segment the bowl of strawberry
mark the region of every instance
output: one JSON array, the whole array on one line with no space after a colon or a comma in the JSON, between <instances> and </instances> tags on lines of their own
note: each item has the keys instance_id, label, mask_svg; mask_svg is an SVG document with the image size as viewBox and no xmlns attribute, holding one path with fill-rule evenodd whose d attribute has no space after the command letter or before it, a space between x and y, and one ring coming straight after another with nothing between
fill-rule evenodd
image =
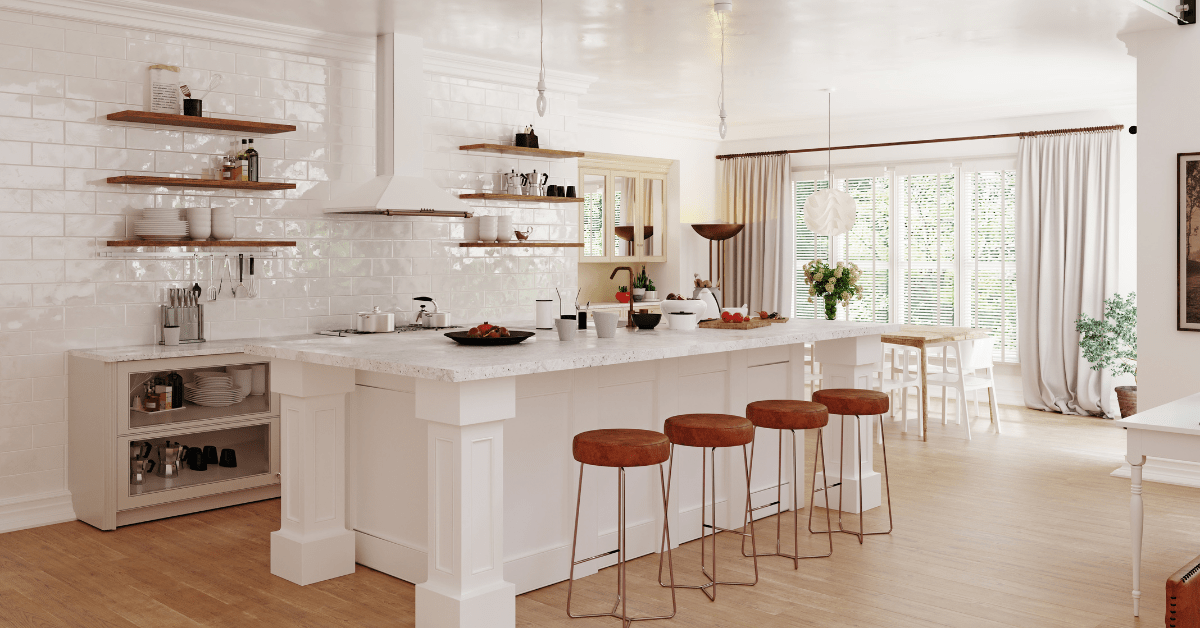
<instances>
[{"instance_id":1,"label":"bowl of strawberry","mask_svg":"<svg viewBox=\"0 0 1200 628\"><path fill-rule=\"evenodd\" d=\"M496 326L485 322L466 331L447 332L443 335L462 345L477 346L493 346L517 344L534 335L534 332L511 330L501 326Z\"/></svg>"}]
</instances>

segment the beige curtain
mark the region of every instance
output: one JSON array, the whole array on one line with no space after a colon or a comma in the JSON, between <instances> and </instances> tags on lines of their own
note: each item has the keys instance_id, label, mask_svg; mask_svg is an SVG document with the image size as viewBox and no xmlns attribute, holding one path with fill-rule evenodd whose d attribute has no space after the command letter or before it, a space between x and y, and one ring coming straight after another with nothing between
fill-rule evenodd
<instances>
[{"instance_id":1,"label":"beige curtain","mask_svg":"<svg viewBox=\"0 0 1200 628\"><path fill-rule=\"evenodd\" d=\"M790 158L787 153L722 159L718 204L719 214L725 222L745 224L743 232L724 243L726 255L724 267L723 306L733 308L747 303L751 311L779 312L785 316L792 316L794 288L792 224L794 220L792 209L793 196L790 172Z\"/></svg>"},{"instance_id":2,"label":"beige curtain","mask_svg":"<svg viewBox=\"0 0 1200 628\"><path fill-rule=\"evenodd\" d=\"M1016 189L1016 245L1019 345L1025 404L1031 408L1071 414L1102 414L1120 416L1110 397L1110 374L1092 370L1081 354L1075 321L1082 312L1100 318L1104 300L1116 292L1119 182L1119 133L1115 131L1022 137L1019 144Z\"/></svg>"}]
</instances>

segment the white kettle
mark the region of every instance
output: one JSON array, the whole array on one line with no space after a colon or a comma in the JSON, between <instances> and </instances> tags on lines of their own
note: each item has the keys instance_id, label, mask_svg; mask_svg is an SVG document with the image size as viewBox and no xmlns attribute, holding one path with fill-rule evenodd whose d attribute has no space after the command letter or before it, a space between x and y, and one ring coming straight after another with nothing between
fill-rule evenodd
<instances>
[{"instance_id":1,"label":"white kettle","mask_svg":"<svg viewBox=\"0 0 1200 628\"><path fill-rule=\"evenodd\" d=\"M721 309L711 291L707 288L704 288L699 291L698 298L699 298L706 303L705 312L712 314L709 318L720 317Z\"/></svg>"}]
</instances>

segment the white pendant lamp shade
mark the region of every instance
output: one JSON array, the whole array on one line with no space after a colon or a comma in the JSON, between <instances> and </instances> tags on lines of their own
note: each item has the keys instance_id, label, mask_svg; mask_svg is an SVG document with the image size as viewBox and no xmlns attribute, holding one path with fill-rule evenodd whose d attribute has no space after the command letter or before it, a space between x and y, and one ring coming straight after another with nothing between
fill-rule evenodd
<instances>
[{"instance_id":1,"label":"white pendant lamp shade","mask_svg":"<svg viewBox=\"0 0 1200 628\"><path fill-rule=\"evenodd\" d=\"M819 236L835 236L849 232L855 223L856 213L856 203L853 197L846 192L834 189L827 189L818 191L809 196L803 209L805 223L809 230Z\"/></svg>"}]
</instances>

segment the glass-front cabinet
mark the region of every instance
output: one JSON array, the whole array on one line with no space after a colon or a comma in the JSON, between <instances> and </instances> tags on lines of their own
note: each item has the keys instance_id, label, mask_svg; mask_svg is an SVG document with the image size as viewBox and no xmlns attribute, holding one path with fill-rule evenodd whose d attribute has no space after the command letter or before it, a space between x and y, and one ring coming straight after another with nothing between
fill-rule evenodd
<instances>
[{"instance_id":1,"label":"glass-front cabinet","mask_svg":"<svg viewBox=\"0 0 1200 628\"><path fill-rule=\"evenodd\" d=\"M667 178L671 161L589 153L587 158L579 160L584 199L580 209L581 236L584 245L580 252L580 262L666 262L667 221Z\"/></svg>"}]
</instances>

